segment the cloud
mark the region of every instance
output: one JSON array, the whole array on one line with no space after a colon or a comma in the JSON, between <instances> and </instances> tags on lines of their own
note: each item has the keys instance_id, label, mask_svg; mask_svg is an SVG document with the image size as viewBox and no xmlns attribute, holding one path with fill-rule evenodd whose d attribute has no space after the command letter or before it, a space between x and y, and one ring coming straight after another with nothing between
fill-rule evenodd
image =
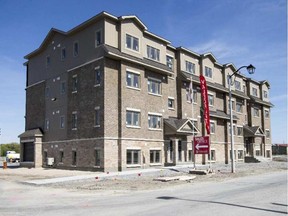
<instances>
[{"instance_id":1,"label":"cloud","mask_svg":"<svg viewBox=\"0 0 288 216\"><path fill-rule=\"evenodd\" d=\"M228 44L228 43L221 40L218 40L214 39L198 45L196 46L189 47L189 49L201 54L209 52L212 52L216 57L218 59L224 63L231 62L226 60L231 58L243 55L249 51L248 48L247 48L243 46L238 46L234 44Z\"/></svg>"}]
</instances>

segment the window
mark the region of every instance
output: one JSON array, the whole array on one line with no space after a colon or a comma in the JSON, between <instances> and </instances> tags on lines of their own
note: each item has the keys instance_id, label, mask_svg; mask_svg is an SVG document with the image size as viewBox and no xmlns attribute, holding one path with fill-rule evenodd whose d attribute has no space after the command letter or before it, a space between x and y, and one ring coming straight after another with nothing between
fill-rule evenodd
<instances>
[{"instance_id":1,"label":"window","mask_svg":"<svg viewBox=\"0 0 288 216\"><path fill-rule=\"evenodd\" d=\"M59 153L59 162L62 163L63 163L64 154L63 150L60 150Z\"/></svg>"},{"instance_id":2,"label":"window","mask_svg":"<svg viewBox=\"0 0 288 216\"><path fill-rule=\"evenodd\" d=\"M73 47L73 55L74 57L78 56L79 52L79 44L76 40L76 42L74 42Z\"/></svg>"},{"instance_id":3,"label":"window","mask_svg":"<svg viewBox=\"0 0 288 216\"><path fill-rule=\"evenodd\" d=\"M50 97L50 89L51 88L47 87L45 89L45 97L48 98Z\"/></svg>"},{"instance_id":4,"label":"window","mask_svg":"<svg viewBox=\"0 0 288 216\"><path fill-rule=\"evenodd\" d=\"M101 150L97 149L95 149L94 158L95 156L95 166L96 166L100 167L101 163Z\"/></svg>"},{"instance_id":5,"label":"window","mask_svg":"<svg viewBox=\"0 0 288 216\"><path fill-rule=\"evenodd\" d=\"M269 158L271 157L271 151L270 150L266 150L266 157Z\"/></svg>"},{"instance_id":6,"label":"window","mask_svg":"<svg viewBox=\"0 0 288 216\"><path fill-rule=\"evenodd\" d=\"M215 128L216 130L215 126L215 122L211 121L210 122L210 132L211 134L215 134Z\"/></svg>"},{"instance_id":7,"label":"window","mask_svg":"<svg viewBox=\"0 0 288 216\"><path fill-rule=\"evenodd\" d=\"M135 51L139 51L139 39L130 35L126 34L126 48L131 49Z\"/></svg>"},{"instance_id":8,"label":"window","mask_svg":"<svg viewBox=\"0 0 288 216\"><path fill-rule=\"evenodd\" d=\"M152 79L148 79L148 92L153 94L157 94L160 95L161 93L161 81L156 80Z\"/></svg>"},{"instance_id":9,"label":"window","mask_svg":"<svg viewBox=\"0 0 288 216\"><path fill-rule=\"evenodd\" d=\"M241 113L243 112L243 107L241 102L236 102L236 112Z\"/></svg>"},{"instance_id":10,"label":"window","mask_svg":"<svg viewBox=\"0 0 288 216\"><path fill-rule=\"evenodd\" d=\"M148 117L148 125L150 129L161 129L162 127L162 116L155 115L149 114Z\"/></svg>"},{"instance_id":11,"label":"window","mask_svg":"<svg viewBox=\"0 0 288 216\"><path fill-rule=\"evenodd\" d=\"M257 108L253 108L253 116L255 117L259 117L259 109Z\"/></svg>"},{"instance_id":12,"label":"window","mask_svg":"<svg viewBox=\"0 0 288 216\"><path fill-rule=\"evenodd\" d=\"M73 112L72 115L72 129L75 129L73 130L77 129L77 112Z\"/></svg>"},{"instance_id":13,"label":"window","mask_svg":"<svg viewBox=\"0 0 288 216\"><path fill-rule=\"evenodd\" d=\"M65 117L64 116L60 116L60 127L62 130L65 126Z\"/></svg>"},{"instance_id":14,"label":"window","mask_svg":"<svg viewBox=\"0 0 288 216\"><path fill-rule=\"evenodd\" d=\"M65 82L61 82L60 86L60 90L61 94L65 94L66 92L66 83Z\"/></svg>"},{"instance_id":15,"label":"window","mask_svg":"<svg viewBox=\"0 0 288 216\"><path fill-rule=\"evenodd\" d=\"M161 163L161 150L150 150L150 163Z\"/></svg>"},{"instance_id":16,"label":"window","mask_svg":"<svg viewBox=\"0 0 288 216\"><path fill-rule=\"evenodd\" d=\"M241 82L240 82L236 80L235 81L235 89L241 91Z\"/></svg>"},{"instance_id":17,"label":"window","mask_svg":"<svg viewBox=\"0 0 288 216\"><path fill-rule=\"evenodd\" d=\"M265 110L264 113L265 111L265 118L269 118L270 117L270 113L269 110Z\"/></svg>"},{"instance_id":18,"label":"window","mask_svg":"<svg viewBox=\"0 0 288 216\"><path fill-rule=\"evenodd\" d=\"M48 131L49 129L50 124L49 119L46 119L45 122L45 130Z\"/></svg>"},{"instance_id":19,"label":"window","mask_svg":"<svg viewBox=\"0 0 288 216\"><path fill-rule=\"evenodd\" d=\"M95 68L95 85L100 85L101 81L101 74L100 67L96 67L98 68Z\"/></svg>"},{"instance_id":20,"label":"window","mask_svg":"<svg viewBox=\"0 0 288 216\"><path fill-rule=\"evenodd\" d=\"M205 76L211 78L212 78L212 69L208 67L205 66Z\"/></svg>"},{"instance_id":21,"label":"window","mask_svg":"<svg viewBox=\"0 0 288 216\"><path fill-rule=\"evenodd\" d=\"M100 125L100 107L96 107L95 109L94 116L94 126L99 127Z\"/></svg>"},{"instance_id":22,"label":"window","mask_svg":"<svg viewBox=\"0 0 288 216\"><path fill-rule=\"evenodd\" d=\"M234 162L236 159L236 150L234 150ZM231 155L232 151L230 149L230 159L232 159L232 153Z\"/></svg>"},{"instance_id":23,"label":"window","mask_svg":"<svg viewBox=\"0 0 288 216\"><path fill-rule=\"evenodd\" d=\"M266 98L267 100L268 96L268 92L264 90L263 93L264 98Z\"/></svg>"},{"instance_id":24,"label":"window","mask_svg":"<svg viewBox=\"0 0 288 216\"><path fill-rule=\"evenodd\" d=\"M126 161L127 165L140 165L140 150L127 150Z\"/></svg>"},{"instance_id":25,"label":"window","mask_svg":"<svg viewBox=\"0 0 288 216\"><path fill-rule=\"evenodd\" d=\"M256 156L260 156L260 150L256 150L255 152Z\"/></svg>"},{"instance_id":26,"label":"window","mask_svg":"<svg viewBox=\"0 0 288 216\"><path fill-rule=\"evenodd\" d=\"M50 66L51 60L50 61L50 56L47 56L46 59L46 67Z\"/></svg>"},{"instance_id":27,"label":"window","mask_svg":"<svg viewBox=\"0 0 288 216\"><path fill-rule=\"evenodd\" d=\"M235 110L235 102L233 98L232 101L232 110ZM230 109L230 103L229 104L229 111ZM230 101L228 98L229 103Z\"/></svg>"},{"instance_id":28,"label":"window","mask_svg":"<svg viewBox=\"0 0 288 216\"><path fill-rule=\"evenodd\" d=\"M270 130L266 129L265 132L266 138L270 138Z\"/></svg>"},{"instance_id":29,"label":"window","mask_svg":"<svg viewBox=\"0 0 288 216\"><path fill-rule=\"evenodd\" d=\"M257 97L258 96L258 92L256 88L252 87L252 95Z\"/></svg>"},{"instance_id":30,"label":"window","mask_svg":"<svg viewBox=\"0 0 288 216\"><path fill-rule=\"evenodd\" d=\"M185 71L191 73L191 74L195 74L195 64L192 63L188 61L186 61L186 67Z\"/></svg>"},{"instance_id":31,"label":"window","mask_svg":"<svg viewBox=\"0 0 288 216\"><path fill-rule=\"evenodd\" d=\"M236 127L237 126L233 125L233 135L237 134L236 133ZM229 135L231 135L231 128L229 123Z\"/></svg>"},{"instance_id":32,"label":"window","mask_svg":"<svg viewBox=\"0 0 288 216\"><path fill-rule=\"evenodd\" d=\"M174 109L175 107L175 102L174 98L168 98L168 108L170 109Z\"/></svg>"},{"instance_id":33,"label":"window","mask_svg":"<svg viewBox=\"0 0 288 216\"><path fill-rule=\"evenodd\" d=\"M72 150L72 165L75 166L76 166L77 160L77 154L76 150Z\"/></svg>"},{"instance_id":34,"label":"window","mask_svg":"<svg viewBox=\"0 0 288 216\"><path fill-rule=\"evenodd\" d=\"M160 61L160 50L155 48L148 45L147 46L147 56L148 58L153 60Z\"/></svg>"},{"instance_id":35,"label":"window","mask_svg":"<svg viewBox=\"0 0 288 216\"><path fill-rule=\"evenodd\" d=\"M188 150L188 160L190 161L194 161L193 154L193 150Z\"/></svg>"},{"instance_id":36,"label":"window","mask_svg":"<svg viewBox=\"0 0 288 216\"><path fill-rule=\"evenodd\" d=\"M209 106L214 106L214 95L212 94L208 94L208 98Z\"/></svg>"},{"instance_id":37,"label":"window","mask_svg":"<svg viewBox=\"0 0 288 216\"><path fill-rule=\"evenodd\" d=\"M78 85L78 81L77 74L75 77L75 74L72 78L72 93L76 93L77 91Z\"/></svg>"},{"instance_id":38,"label":"window","mask_svg":"<svg viewBox=\"0 0 288 216\"><path fill-rule=\"evenodd\" d=\"M126 113L126 125L129 126L134 126L139 127L140 125L140 112L138 111L127 110Z\"/></svg>"},{"instance_id":39,"label":"window","mask_svg":"<svg viewBox=\"0 0 288 216\"><path fill-rule=\"evenodd\" d=\"M140 76L141 75L137 74L127 71L126 74L126 85L130 87L136 88L140 88Z\"/></svg>"},{"instance_id":40,"label":"window","mask_svg":"<svg viewBox=\"0 0 288 216\"><path fill-rule=\"evenodd\" d=\"M191 97L190 87L189 89L187 86L186 91L186 98L187 102L190 102L190 104L193 100L193 103L197 103L197 90L195 89L193 89L192 98Z\"/></svg>"},{"instance_id":41,"label":"window","mask_svg":"<svg viewBox=\"0 0 288 216\"><path fill-rule=\"evenodd\" d=\"M244 151L242 150L238 150L238 160L243 160L244 158Z\"/></svg>"},{"instance_id":42,"label":"window","mask_svg":"<svg viewBox=\"0 0 288 216\"><path fill-rule=\"evenodd\" d=\"M212 150L212 148L210 152L211 154L212 155L208 154L208 160L215 161L216 161L216 150Z\"/></svg>"},{"instance_id":43,"label":"window","mask_svg":"<svg viewBox=\"0 0 288 216\"><path fill-rule=\"evenodd\" d=\"M102 44L103 43L102 38L102 34L101 30L99 30L95 32L95 47L96 47Z\"/></svg>"},{"instance_id":44,"label":"window","mask_svg":"<svg viewBox=\"0 0 288 216\"><path fill-rule=\"evenodd\" d=\"M243 136L243 127L237 126L237 136Z\"/></svg>"},{"instance_id":45,"label":"window","mask_svg":"<svg viewBox=\"0 0 288 216\"><path fill-rule=\"evenodd\" d=\"M65 47L61 49L61 60L63 61L66 57L66 48Z\"/></svg>"},{"instance_id":46,"label":"window","mask_svg":"<svg viewBox=\"0 0 288 216\"><path fill-rule=\"evenodd\" d=\"M174 62L174 61L173 57L166 55L166 64L169 68L169 69L173 70Z\"/></svg>"}]
</instances>

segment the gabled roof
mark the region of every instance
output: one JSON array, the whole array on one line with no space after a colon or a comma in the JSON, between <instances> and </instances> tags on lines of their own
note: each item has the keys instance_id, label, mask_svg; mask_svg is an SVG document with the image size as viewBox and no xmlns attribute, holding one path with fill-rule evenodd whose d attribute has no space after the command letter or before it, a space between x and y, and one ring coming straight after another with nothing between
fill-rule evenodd
<instances>
[{"instance_id":1,"label":"gabled roof","mask_svg":"<svg viewBox=\"0 0 288 216\"><path fill-rule=\"evenodd\" d=\"M267 85L268 89L270 89L270 83L266 80L260 81L260 82L263 86L264 84Z\"/></svg>"},{"instance_id":2,"label":"gabled roof","mask_svg":"<svg viewBox=\"0 0 288 216\"><path fill-rule=\"evenodd\" d=\"M267 102L262 100L261 99L251 95L249 96L251 101L255 103L257 103L268 106L269 107L273 107L274 106L271 102Z\"/></svg>"},{"instance_id":3,"label":"gabled roof","mask_svg":"<svg viewBox=\"0 0 288 216\"><path fill-rule=\"evenodd\" d=\"M182 119L171 118L167 119L164 119L164 121L165 125L169 127L175 135L176 134L191 134L195 133L195 134L199 133L199 131L194 125L192 121L188 119Z\"/></svg>"},{"instance_id":4,"label":"gabled roof","mask_svg":"<svg viewBox=\"0 0 288 216\"><path fill-rule=\"evenodd\" d=\"M43 136L43 134L40 128L36 128L38 129L34 129L26 131L18 136L20 138L32 137L36 137Z\"/></svg>"},{"instance_id":5,"label":"gabled roof","mask_svg":"<svg viewBox=\"0 0 288 216\"><path fill-rule=\"evenodd\" d=\"M143 30L147 30L148 29L142 21L135 15L129 15L127 16L121 16L118 18L120 21L128 19L132 19L136 21L136 22Z\"/></svg>"},{"instance_id":6,"label":"gabled roof","mask_svg":"<svg viewBox=\"0 0 288 216\"><path fill-rule=\"evenodd\" d=\"M246 125L246 126L243 127L244 131L244 137L262 137L266 135L264 133L260 126L253 126L251 127Z\"/></svg>"}]
</instances>

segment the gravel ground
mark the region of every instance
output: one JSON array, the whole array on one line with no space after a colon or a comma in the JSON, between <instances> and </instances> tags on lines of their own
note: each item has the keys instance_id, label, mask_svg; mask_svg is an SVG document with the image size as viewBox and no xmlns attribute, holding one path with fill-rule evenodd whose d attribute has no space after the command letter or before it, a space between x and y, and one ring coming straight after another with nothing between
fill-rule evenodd
<instances>
[{"instance_id":1,"label":"gravel ground","mask_svg":"<svg viewBox=\"0 0 288 216\"><path fill-rule=\"evenodd\" d=\"M155 172L149 173L141 173L141 171L137 174L123 176L98 179L94 178L95 179L84 180L71 182L59 183L51 185L49 186L56 187L66 188L72 190L82 190L94 192L97 191L112 191L116 192L125 191L134 191L151 190L160 189L177 186L185 184L195 184L206 181L223 181L228 179L240 177L250 175L255 175L263 173L279 171L287 171L287 161L269 161L271 162L251 163L244 163L236 164L236 173L232 174L231 171L231 165L215 164L212 165L213 174L203 175L197 175L195 179L188 181L171 181L167 182L155 181L155 178L159 177L178 176L192 176L188 171L193 169L188 167L183 168L167 169ZM207 165L206 170L209 168ZM202 166L201 169L205 169Z\"/></svg>"},{"instance_id":2,"label":"gravel ground","mask_svg":"<svg viewBox=\"0 0 288 216\"><path fill-rule=\"evenodd\" d=\"M179 176L192 176L189 172L193 166L189 167L183 167L167 168L147 173L141 173L141 170L135 174L120 176L103 177L96 179L97 173L95 172L89 172L65 170L49 169L45 169L41 168L35 169L20 168L14 169L0 170L0 179L18 182L30 180L58 177L84 175L91 175L90 179L75 181L70 181L46 185L40 187L67 188L65 189L76 191L97 192L101 191L114 192L151 190L160 189L177 186L185 184L196 184L200 182L211 181L223 181L228 179L251 175L255 175L263 173L279 171L287 171L287 156L281 157L274 157L273 161L266 161L259 163L236 163L236 173L231 174L231 165L219 164L212 164L213 174L203 175L197 175L195 179L188 181L171 181L167 182L155 181L154 179L158 177ZM206 166L199 166L199 168L208 170L208 165Z\"/></svg>"}]
</instances>

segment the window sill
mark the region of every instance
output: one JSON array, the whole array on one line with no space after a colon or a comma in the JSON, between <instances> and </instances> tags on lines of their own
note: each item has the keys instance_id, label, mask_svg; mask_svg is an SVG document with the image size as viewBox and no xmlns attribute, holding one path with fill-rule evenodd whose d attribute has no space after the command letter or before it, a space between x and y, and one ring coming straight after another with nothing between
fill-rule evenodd
<instances>
[{"instance_id":1,"label":"window sill","mask_svg":"<svg viewBox=\"0 0 288 216\"><path fill-rule=\"evenodd\" d=\"M76 94L78 92L76 91L72 91L72 94Z\"/></svg>"},{"instance_id":2,"label":"window sill","mask_svg":"<svg viewBox=\"0 0 288 216\"><path fill-rule=\"evenodd\" d=\"M130 168L137 168L142 166L140 164L136 164L134 165L128 165L125 167Z\"/></svg>"},{"instance_id":3,"label":"window sill","mask_svg":"<svg viewBox=\"0 0 288 216\"><path fill-rule=\"evenodd\" d=\"M160 163L150 163L150 166L162 166L162 164Z\"/></svg>"},{"instance_id":4,"label":"window sill","mask_svg":"<svg viewBox=\"0 0 288 216\"><path fill-rule=\"evenodd\" d=\"M72 130L76 131L78 129L76 128L72 128Z\"/></svg>"},{"instance_id":5,"label":"window sill","mask_svg":"<svg viewBox=\"0 0 288 216\"><path fill-rule=\"evenodd\" d=\"M94 128L100 128L100 125L94 125Z\"/></svg>"},{"instance_id":6,"label":"window sill","mask_svg":"<svg viewBox=\"0 0 288 216\"><path fill-rule=\"evenodd\" d=\"M168 107L168 110L175 111L175 108L172 108Z\"/></svg>"},{"instance_id":7,"label":"window sill","mask_svg":"<svg viewBox=\"0 0 288 216\"><path fill-rule=\"evenodd\" d=\"M162 131L162 129L158 128L160 129L154 128L148 128L149 130L154 131Z\"/></svg>"},{"instance_id":8,"label":"window sill","mask_svg":"<svg viewBox=\"0 0 288 216\"><path fill-rule=\"evenodd\" d=\"M130 86L126 86L128 90L129 89L140 91L141 89L136 87Z\"/></svg>"},{"instance_id":9,"label":"window sill","mask_svg":"<svg viewBox=\"0 0 288 216\"><path fill-rule=\"evenodd\" d=\"M101 166L92 166L95 168L101 168Z\"/></svg>"},{"instance_id":10,"label":"window sill","mask_svg":"<svg viewBox=\"0 0 288 216\"><path fill-rule=\"evenodd\" d=\"M141 127L140 126L126 125L126 128L132 128L137 129L141 129Z\"/></svg>"},{"instance_id":11,"label":"window sill","mask_svg":"<svg viewBox=\"0 0 288 216\"><path fill-rule=\"evenodd\" d=\"M99 87L101 85L99 84L95 84L94 87Z\"/></svg>"},{"instance_id":12,"label":"window sill","mask_svg":"<svg viewBox=\"0 0 288 216\"><path fill-rule=\"evenodd\" d=\"M159 94L148 92L148 94L153 96L162 97L162 96L163 95Z\"/></svg>"}]
</instances>

